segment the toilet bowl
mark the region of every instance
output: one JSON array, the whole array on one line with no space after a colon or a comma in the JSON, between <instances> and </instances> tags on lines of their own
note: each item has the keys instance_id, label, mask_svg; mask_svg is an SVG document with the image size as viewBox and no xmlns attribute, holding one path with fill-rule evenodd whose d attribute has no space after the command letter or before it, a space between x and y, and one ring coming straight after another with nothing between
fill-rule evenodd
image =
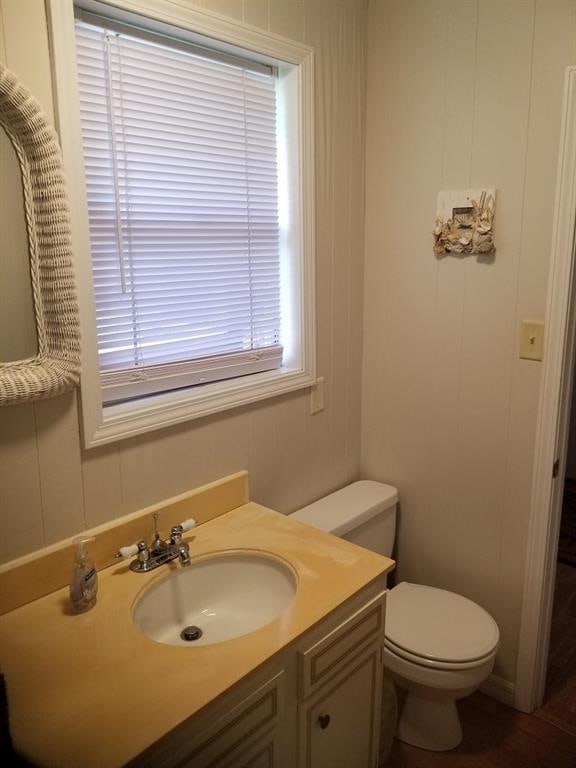
<instances>
[{"instance_id":1,"label":"toilet bowl","mask_svg":"<svg viewBox=\"0 0 576 768\"><path fill-rule=\"evenodd\" d=\"M456 747L463 738L455 701L475 691L492 671L499 640L499 632L496 623L488 613L474 602L452 592L417 584L402 582L389 591L387 602L386 633L384 652L384 666L391 674L400 692L400 716L397 728L397 737L415 746L430 750L443 751Z\"/></svg>"},{"instance_id":2,"label":"toilet bowl","mask_svg":"<svg viewBox=\"0 0 576 768\"><path fill-rule=\"evenodd\" d=\"M499 641L499 631L496 622L485 610L471 600L452 592L423 585L403 582L388 591L385 633L384 666L395 684L399 699L397 724L385 724L384 730L396 727L396 738L423 749L443 751L456 747L462 739L462 732L455 701L474 692L491 673ZM372 481L358 481L293 513L296 519L387 556L391 556L394 540L398 492L394 487Z\"/></svg>"}]
</instances>

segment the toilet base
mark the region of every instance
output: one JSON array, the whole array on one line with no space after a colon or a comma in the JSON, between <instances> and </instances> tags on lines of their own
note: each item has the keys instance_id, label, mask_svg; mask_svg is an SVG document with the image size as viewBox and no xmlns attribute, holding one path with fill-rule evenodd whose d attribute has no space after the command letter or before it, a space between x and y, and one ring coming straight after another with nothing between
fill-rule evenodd
<instances>
[{"instance_id":1,"label":"toilet base","mask_svg":"<svg viewBox=\"0 0 576 768\"><path fill-rule=\"evenodd\" d=\"M420 748L433 751L448 751L458 746L462 740L462 730L455 700L450 698L440 698L424 696L412 691L406 693L400 709L400 715L397 727L396 736L399 740Z\"/></svg>"},{"instance_id":2,"label":"toilet base","mask_svg":"<svg viewBox=\"0 0 576 768\"><path fill-rule=\"evenodd\" d=\"M397 738L414 746L433 751L448 751L458 746L462 740L462 731L456 704L457 700L472 694L489 675L494 665L495 652L477 665L455 669L446 669L416 664L396 654L390 648L384 647L384 665L396 685L399 699L399 718L396 734Z\"/></svg>"}]
</instances>

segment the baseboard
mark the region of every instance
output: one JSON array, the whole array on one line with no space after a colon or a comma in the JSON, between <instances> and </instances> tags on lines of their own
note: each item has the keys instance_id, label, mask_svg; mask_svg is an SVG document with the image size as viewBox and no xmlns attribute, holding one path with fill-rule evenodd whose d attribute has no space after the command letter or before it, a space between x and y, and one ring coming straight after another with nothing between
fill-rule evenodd
<instances>
[{"instance_id":1,"label":"baseboard","mask_svg":"<svg viewBox=\"0 0 576 768\"><path fill-rule=\"evenodd\" d=\"M513 683L496 675L492 674L480 687L481 692L513 708L515 707L515 687Z\"/></svg>"}]
</instances>

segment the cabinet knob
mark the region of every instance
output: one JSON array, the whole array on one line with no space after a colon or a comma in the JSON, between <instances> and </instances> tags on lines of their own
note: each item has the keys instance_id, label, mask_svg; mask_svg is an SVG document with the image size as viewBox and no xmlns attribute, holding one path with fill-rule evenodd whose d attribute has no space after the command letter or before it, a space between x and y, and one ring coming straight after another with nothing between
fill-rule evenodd
<instances>
[{"instance_id":1,"label":"cabinet knob","mask_svg":"<svg viewBox=\"0 0 576 768\"><path fill-rule=\"evenodd\" d=\"M331 719L330 715L328 714L322 714L318 716L318 723L321 729L325 729L329 726Z\"/></svg>"}]
</instances>

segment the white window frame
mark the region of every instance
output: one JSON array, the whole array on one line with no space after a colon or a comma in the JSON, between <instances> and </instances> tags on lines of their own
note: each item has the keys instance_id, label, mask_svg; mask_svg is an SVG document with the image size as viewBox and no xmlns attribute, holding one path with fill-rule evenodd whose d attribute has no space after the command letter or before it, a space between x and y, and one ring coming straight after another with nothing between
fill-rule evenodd
<instances>
[{"instance_id":1,"label":"white window frame","mask_svg":"<svg viewBox=\"0 0 576 768\"><path fill-rule=\"evenodd\" d=\"M146 25L153 29L155 24L169 24L187 30L190 35L213 39L224 50L241 52L246 56L278 66L282 105L279 116L285 129L289 198L285 208L291 219L288 241L284 245L289 261L290 278L281 308L293 338L283 339L288 359L281 369L159 394L128 402L103 406L98 354L88 219L83 163L77 77L76 72L73 0L47 0L57 123L67 175L71 214L72 238L79 297L82 346L81 402L83 439L86 449L311 386L316 383L315 300L314 140L313 99L313 52L311 48L206 11L183 7L168 0L155 0L153 5L137 0L108 0L95 4L90 0L81 0L80 5L88 10L95 10L105 4L107 13L120 21L126 20L126 13L135 13L146 18Z\"/></svg>"}]
</instances>

